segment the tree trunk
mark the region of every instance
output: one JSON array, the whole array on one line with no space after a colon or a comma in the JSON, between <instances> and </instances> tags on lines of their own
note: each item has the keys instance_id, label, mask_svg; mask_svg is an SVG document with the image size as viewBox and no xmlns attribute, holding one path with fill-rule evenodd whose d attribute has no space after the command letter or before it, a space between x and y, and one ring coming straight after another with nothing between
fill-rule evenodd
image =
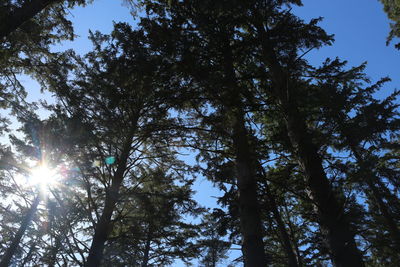
<instances>
[{"instance_id":1,"label":"tree trunk","mask_svg":"<svg viewBox=\"0 0 400 267\"><path fill-rule=\"evenodd\" d=\"M273 195L270 189L267 181L265 181L265 188L266 192L265 194L267 198L270 210L271 210L275 221L276 221L280 235L281 239L281 243L287 257L289 267L297 267L299 266L294 250L293 250L289 235L286 229L285 224L282 219L282 217L279 211L278 206L275 200L275 195ZM261 172L266 179L267 175L261 164L259 162L259 167Z\"/></svg>"},{"instance_id":2,"label":"tree trunk","mask_svg":"<svg viewBox=\"0 0 400 267\"><path fill-rule=\"evenodd\" d=\"M376 203L386 223L388 230L394 241L397 250L400 250L400 232L397 224L395 219L390 211L388 205L384 202L380 189L386 189L381 180L373 170L376 167L369 164L372 164L364 159L365 152L364 148L361 147L358 141L353 139L349 127L343 127L342 123L346 120L346 114L338 112L336 116L337 123L341 126L340 129L341 134L344 136L355 159L357 163L362 169L366 173L364 181L372 193L372 198ZM366 192L367 195L370 195L370 192Z\"/></svg>"},{"instance_id":3,"label":"tree trunk","mask_svg":"<svg viewBox=\"0 0 400 267\"><path fill-rule=\"evenodd\" d=\"M13 256L17 250L21 240L28 226L36 212L38 205L40 202L41 197L39 192L38 194L31 205L31 206L24 218L18 230L9 247L6 251L0 263L0 267L6 267L10 265L11 260Z\"/></svg>"},{"instance_id":4,"label":"tree trunk","mask_svg":"<svg viewBox=\"0 0 400 267\"><path fill-rule=\"evenodd\" d=\"M22 263L21 263L20 267L25 267L25 265L27 265L30 261L32 257L33 252L37 249L36 246L36 241L37 243L36 239L33 243L32 241L31 247L30 245L29 250L28 252L24 258Z\"/></svg>"},{"instance_id":5,"label":"tree trunk","mask_svg":"<svg viewBox=\"0 0 400 267\"><path fill-rule=\"evenodd\" d=\"M256 25L259 36L264 64L268 67L270 76L274 85L273 92L281 107L289 138L300 165L305 174L306 182L311 192L311 196L317 207L319 222L322 232L326 239L332 254L332 260L336 266L364 266L364 264L355 242L354 235L351 231L349 222L344 212L344 205L337 199L324 170L321 157L318 153L317 147L313 144L304 119L299 112L296 101L291 97L295 88L290 79L289 75L285 73L278 60L273 49L268 42L268 39L263 24Z\"/></svg>"},{"instance_id":6,"label":"tree trunk","mask_svg":"<svg viewBox=\"0 0 400 267\"><path fill-rule=\"evenodd\" d=\"M287 256L288 264L289 267L298 267L299 265L295 254L291 244L289 235L287 232L285 225L283 221L277 205L275 198L269 188L269 186L267 183L266 188L266 195L268 199L269 206L271 209L274 218L277 224L278 228L281 238L281 242L285 252Z\"/></svg>"},{"instance_id":7,"label":"tree trunk","mask_svg":"<svg viewBox=\"0 0 400 267\"><path fill-rule=\"evenodd\" d=\"M152 230L150 226L149 227L146 240L144 254L142 262L141 267L147 267L148 265L150 249L151 249L151 232Z\"/></svg>"},{"instance_id":8,"label":"tree trunk","mask_svg":"<svg viewBox=\"0 0 400 267\"><path fill-rule=\"evenodd\" d=\"M234 125L233 140L236 157L237 181L239 192L239 205L240 221L243 239L242 250L246 267L263 267L267 265L267 259L265 253L263 240L263 229L261 221L257 196L257 189L255 177L251 160L251 155L243 119L236 117L236 121Z\"/></svg>"},{"instance_id":9,"label":"tree trunk","mask_svg":"<svg viewBox=\"0 0 400 267\"><path fill-rule=\"evenodd\" d=\"M308 185L311 190L311 195L317 206L321 229L327 237L330 248L332 252L333 260L336 266L364 266L362 259L355 242L353 233L350 230L350 226L344 211L344 204L339 202L335 195L326 176L325 172L322 165L322 160L318 154L316 147L311 142L311 137L308 133L303 119L299 117L299 111L291 106L287 112L287 121L286 119L288 133L292 144L296 149L297 154L300 164L306 175Z\"/></svg>"},{"instance_id":10,"label":"tree trunk","mask_svg":"<svg viewBox=\"0 0 400 267\"><path fill-rule=\"evenodd\" d=\"M119 192L121 184L123 180L126 167L128 159L130 154L133 135L134 131L132 129L131 132L127 138L123 146L117 169L112 179L111 185L108 189L106 194L105 205L101 216L98 222L95 227L95 231L94 235L87 260L84 267L99 267L102 259L104 247L110 231L111 221L112 214L114 210L119 197Z\"/></svg>"},{"instance_id":11,"label":"tree trunk","mask_svg":"<svg viewBox=\"0 0 400 267\"><path fill-rule=\"evenodd\" d=\"M0 42L7 36L14 31L19 27L25 22L31 19L49 5L56 2L60 2L60 0L26 0L21 7L17 8L12 12L3 16L0 20Z\"/></svg>"},{"instance_id":12,"label":"tree trunk","mask_svg":"<svg viewBox=\"0 0 400 267\"><path fill-rule=\"evenodd\" d=\"M290 214L288 210L286 201L284 199L284 204L283 206L285 210L286 215L288 219L289 236L293 237L292 238L292 243L293 243L297 259L298 266L303 266L303 261L299 248L298 241L297 243L295 232L293 228L293 224L291 222L290 218Z\"/></svg>"},{"instance_id":13,"label":"tree trunk","mask_svg":"<svg viewBox=\"0 0 400 267\"><path fill-rule=\"evenodd\" d=\"M267 266L268 262L264 247L263 238L263 228L259 209L259 205L257 197L257 188L254 162L254 158L250 148L247 130L245 126L245 116L242 105L242 101L240 97L240 89L237 85L234 69L232 51L227 41L224 52L225 76L228 88L225 92L226 100L225 106L232 117L232 135L233 145L235 152L235 159L237 174L237 182L239 194L239 211L241 230L243 240L242 245L242 251L244 258L244 263L246 267L263 267Z\"/></svg>"}]
</instances>

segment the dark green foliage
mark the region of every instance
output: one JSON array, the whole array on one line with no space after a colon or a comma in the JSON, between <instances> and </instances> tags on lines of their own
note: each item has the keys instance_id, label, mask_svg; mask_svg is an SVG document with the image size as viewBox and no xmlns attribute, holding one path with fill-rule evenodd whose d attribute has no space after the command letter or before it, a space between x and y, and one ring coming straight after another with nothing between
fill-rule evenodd
<instances>
[{"instance_id":1,"label":"dark green foliage","mask_svg":"<svg viewBox=\"0 0 400 267\"><path fill-rule=\"evenodd\" d=\"M75 52L49 53L50 44L74 37L71 26L65 19L65 8L84 3L80 1L62 1L48 6L4 38L0 50L0 71L3 81L1 108L12 108L21 125L22 136L15 134L10 136L11 145L1 147L0 194L6 200L1 205L0 217L1 255L7 250L35 194L31 187L21 187L21 177L28 178L30 161L45 161L62 174L57 186L52 187L19 241L12 260L16 265L81 266L173 266L177 261L200 266L305 266L398 266L400 245L399 118L398 90L376 99L376 93L383 89L388 77L372 84L364 73L365 64L350 68L340 59L328 59L319 66L310 66L304 55L312 49L333 44L333 38L318 26L320 18L305 22L291 13L291 5L302 5L301 1L192 1L146 0L137 3L146 14L135 27L117 22L111 34L90 33L94 48L88 55L80 56ZM52 114L44 121L35 114L34 106L24 102L23 86L17 83L20 73L30 74L55 95L55 104L43 106ZM192 199L194 179L207 179L221 192L211 212L206 212ZM180 152L196 154L196 163L191 167L178 158ZM8 1L0 11L7 15L11 9L21 8L23 3ZM241 245L242 254L231 263L227 257L232 249ZM7 118L3 118L2 130L7 131ZM387 8L391 18L396 19L395 11Z\"/></svg>"},{"instance_id":2,"label":"dark green foliage","mask_svg":"<svg viewBox=\"0 0 400 267\"><path fill-rule=\"evenodd\" d=\"M391 30L387 40L387 44L388 44L396 37L400 37L400 1L398 0L380 0L384 6L384 10L387 14L388 18L393 22L390 24ZM400 50L400 43L396 44L396 48Z\"/></svg>"},{"instance_id":3,"label":"dark green foliage","mask_svg":"<svg viewBox=\"0 0 400 267\"><path fill-rule=\"evenodd\" d=\"M230 243L222 239L223 235L219 232L220 228L213 213L204 215L201 226L202 230L201 234L201 238L198 242L199 249L201 252L202 257L200 262L203 266L208 267L213 267L217 266L217 264L226 260L226 256L227 252L231 245Z\"/></svg>"}]
</instances>

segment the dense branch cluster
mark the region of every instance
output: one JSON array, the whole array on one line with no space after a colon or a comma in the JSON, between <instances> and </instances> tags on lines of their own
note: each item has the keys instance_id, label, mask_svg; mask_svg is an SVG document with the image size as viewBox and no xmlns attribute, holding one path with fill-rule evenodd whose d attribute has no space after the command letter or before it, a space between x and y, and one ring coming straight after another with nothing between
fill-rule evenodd
<instances>
[{"instance_id":1,"label":"dense branch cluster","mask_svg":"<svg viewBox=\"0 0 400 267\"><path fill-rule=\"evenodd\" d=\"M311 65L305 58L310 50L333 44L333 37L318 26L320 19L304 21L291 12L291 6L303 4L298 0L141 0L134 5L141 10L137 25L116 22L111 33L91 33L92 51L83 56L75 51L51 52L51 44L73 38L72 24L66 19L66 10L76 5L86 5L85 1L8 0L0 3L0 106L12 110L12 117L1 118L1 130L4 136L12 119L20 123L19 133L10 133L7 143L1 146L0 171L0 266L172 266L179 261L197 266L242 266L251 267L274 266L400 266L400 157L399 132L400 126L398 90L383 97L376 97L389 78L372 83L364 72L365 64L353 67L333 55L318 66ZM40 105L50 115L43 120L36 105L25 102L25 88L19 81L21 74L29 74L54 95L54 102ZM51 166L57 174L57 182L45 189L39 186L27 186L33 161ZM194 200L195 180L208 179L220 192L217 206L208 208ZM241 254L230 263L227 259L228 251L240 245ZM190 161L181 155L190 154Z\"/></svg>"}]
</instances>

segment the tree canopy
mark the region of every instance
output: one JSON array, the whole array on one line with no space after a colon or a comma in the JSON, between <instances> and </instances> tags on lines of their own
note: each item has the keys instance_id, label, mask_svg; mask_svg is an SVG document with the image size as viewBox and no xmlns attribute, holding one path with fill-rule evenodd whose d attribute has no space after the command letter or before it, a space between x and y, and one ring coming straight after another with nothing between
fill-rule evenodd
<instances>
[{"instance_id":1,"label":"tree canopy","mask_svg":"<svg viewBox=\"0 0 400 267\"><path fill-rule=\"evenodd\" d=\"M90 32L91 50L84 55L74 50L51 52L52 45L74 38L73 27L67 16L68 9L91 1L9 0L0 3L0 102L2 110L12 110L1 118L1 132L5 141L0 150L0 266L178 266L241 266L252 267L275 266L398 266L400 243L400 144L399 90L392 90L378 97L390 80L387 76L373 83L366 74L366 62L355 67L333 54L319 65L312 65L306 58L309 51L334 44L334 37L320 26L321 17L305 21L292 12L293 7L302 5L302 1L224 0L146 0L131 2L137 9L135 23L115 22L111 33ZM32 76L53 98L32 104L26 99L28 88L20 81L23 74ZM196 184L206 178L219 193L216 206L209 206L195 198ZM397 21L395 1L382 1L391 19ZM232 250L238 250L236 259L228 257ZM395 23L389 40L397 35Z\"/></svg>"}]
</instances>

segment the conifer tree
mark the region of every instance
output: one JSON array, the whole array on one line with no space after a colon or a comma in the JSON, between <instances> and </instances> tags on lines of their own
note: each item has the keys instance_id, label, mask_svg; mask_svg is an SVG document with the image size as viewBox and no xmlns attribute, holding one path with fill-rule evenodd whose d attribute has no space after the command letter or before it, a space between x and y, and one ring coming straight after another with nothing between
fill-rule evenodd
<instances>
[{"instance_id":1,"label":"conifer tree","mask_svg":"<svg viewBox=\"0 0 400 267\"><path fill-rule=\"evenodd\" d=\"M390 24L391 30L388 37L387 42L388 45L395 37L400 37L400 2L397 0L380 0L384 6L384 10L387 14L388 17L393 23ZM400 50L400 43L396 44L396 48Z\"/></svg>"},{"instance_id":2,"label":"conifer tree","mask_svg":"<svg viewBox=\"0 0 400 267\"><path fill-rule=\"evenodd\" d=\"M188 76L182 79L192 80L198 86L188 89L193 97L187 102L192 104L193 109L201 112L200 117L205 117L203 121L206 126L201 128L225 127L224 136L230 144L235 164L238 192L239 218L242 236L242 249L245 264L249 266L263 266L267 264L268 260L265 253L262 235L263 227L260 216L260 209L257 197L257 188L254 157L250 144L248 130L245 123L245 107L243 97L244 90L237 77L235 67L238 48L231 42L235 42L233 29L234 25L230 23L231 15L223 12L224 4L208 2L213 8L208 8L204 3L194 2L190 3L186 2L181 4L173 4L169 14L172 18L170 22L166 22L160 27L161 31L171 23L169 36L173 37L177 30L173 27L189 27L193 30L181 30L183 37L177 36L177 40L170 40L179 47L173 52L182 53L177 55L181 60L176 65L183 75ZM217 111L213 114L202 114L206 109L208 104ZM224 124L213 125L216 118L221 120ZM161 11L160 20L166 20ZM202 90L199 96L195 91ZM198 99L206 100L198 103ZM162 5L169 6L165 1Z\"/></svg>"},{"instance_id":3,"label":"conifer tree","mask_svg":"<svg viewBox=\"0 0 400 267\"><path fill-rule=\"evenodd\" d=\"M122 192L139 186L144 181L136 180L144 167L150 168L169 161L174 169L179 170L181 165L174 157L174 153L169 148L175 134L168 118L169 103L168 98L170 91L163 91L162 74L162 65L159 57L143 45L147 41L143 31L134 31L126 24L118 24L111 37L97 33L91 37L95 45L95 50L82 59L76 56L72 56L79 68L73 71L74 79L68 79L68 70L64 69L56 70L48 77L48 81L63 106L55 106L54 110L62 120L72 120L72 131L76 131L69 141L73 142L81 135L80 140L75 144L70 144L69 156L86 176L87 196L97 202L94 208L98 217L94 219L94 235L88 252L89 256L85 261L85 266L99 266L102 261L104 249L115 222L116 213L123 198ZM92 191L97 187L97 192Z\"/></svg>"}]
</instances>

